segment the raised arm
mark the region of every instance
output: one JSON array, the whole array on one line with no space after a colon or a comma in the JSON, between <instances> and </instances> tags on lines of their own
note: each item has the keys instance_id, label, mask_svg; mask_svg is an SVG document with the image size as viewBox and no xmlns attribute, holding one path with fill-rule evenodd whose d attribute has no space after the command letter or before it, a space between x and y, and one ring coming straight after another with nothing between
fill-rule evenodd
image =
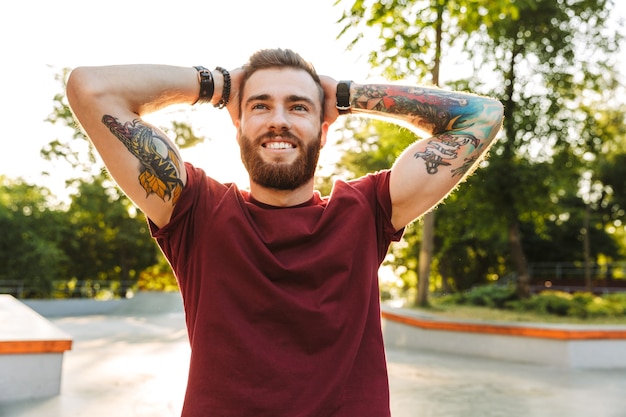
<instances>
[{"instance_id":1,"label":"raised arm","mask_svg":"<svg viewBox=\"0 0 626 417\"><path fill-rule=\"evenodd\" d=\"M390 192L392 203L392 223L398 230L431 209L444 199L454 188L468 176L486 154L502 124L504 108L498 100L466 93L452 92L434 88L371 84L363 85L352 83L350 91L352 113L400 122L420 136L429 138L419 140L408 147L394 163L390 179Z\"/></svg>"},{"instance_id":2,"label":"raised arm","mask_svg":"<svg viewBox=\"0 0 626 417\"><path fill-rule=\"evenodd\" d=\"M198 71L194 68L157 65L124 65L126 66L79 67L72 71L67 83L67 95L70 106L76 118L102 158L110 174L126 194L157 226L163 226L169 221L174 206L186 182L186 175L182 159L174 144L162 131L143 120L142 116L173 104L192 104L198 100L200 89ZM213 71L215 91L212 100L216 103L220 98L223 80L219 71Z\"/></svg>"}]
</instances>

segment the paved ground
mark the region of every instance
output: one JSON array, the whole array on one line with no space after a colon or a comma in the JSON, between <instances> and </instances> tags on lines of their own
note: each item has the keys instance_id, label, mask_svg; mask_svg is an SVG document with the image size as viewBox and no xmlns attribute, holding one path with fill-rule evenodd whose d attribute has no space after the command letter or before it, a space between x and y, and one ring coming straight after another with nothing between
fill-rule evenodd
<instances>
[{"instance_id":1,"label":"paved ground","mask_svg":"<svg viewBox=\"0 0 626 417\"><path fill-rule=\"evenodd\" d=\"M62 317L51 319L57 326L74 337L74 348L65 354L61 395L49 399L0 404L0 416L5 417L160 417L179 416L184 392L189 353L182 313L176 309L156 315L134 307L108 316ZM626 417L626 371L601 371L554 368L440 354L435 352L391 350L388 351L393 417Z\"/></svg>"}]
</instances>

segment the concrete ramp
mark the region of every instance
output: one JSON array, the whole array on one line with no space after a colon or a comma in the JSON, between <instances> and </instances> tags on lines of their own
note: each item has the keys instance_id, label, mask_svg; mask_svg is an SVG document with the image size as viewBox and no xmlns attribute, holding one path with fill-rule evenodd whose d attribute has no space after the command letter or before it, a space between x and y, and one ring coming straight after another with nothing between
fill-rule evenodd
<instances>
[{"instance_id":1,"label":"concrete ramp","mask_svg":"<svg viewBox=\"0 0 626 417\"><path fill-rule=\"evenodd\" d=\"M63 358L64 352L70 350L72 345L72 337L49 321L10 295L0 294L0 402L9 400L30 399L57 395L60 391Z\"/></svg>"}]
</instances>

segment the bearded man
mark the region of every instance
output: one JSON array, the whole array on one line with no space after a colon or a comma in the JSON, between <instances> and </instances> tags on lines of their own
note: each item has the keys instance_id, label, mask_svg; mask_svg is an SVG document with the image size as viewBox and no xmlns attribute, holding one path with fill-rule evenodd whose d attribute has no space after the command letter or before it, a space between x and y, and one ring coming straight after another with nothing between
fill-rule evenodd
<instances>
[{"instance_id":1,"label":"bearded man","mask_svg":"<svg viewBox=\"0 0 626 417\"><path fill-rule=\"evenodd\" d=\"M182 413L183 417L219 416L292 417L385 417L390 415L388 381L380 317L378 270L392 242L400 239L405 226L438 204L472 171L486 154L501 126L503 109L497 100L476 95L415 86L363 84L318 75L313 66L292 50L270 49L255 52L244 66L236 69L139 65L74 68L67 82L67 95L74 115L102 157L116 183L147 216L152 234L176 274L184 304L191 356L187 389ZM213 180L201 168L184 161L168 135L143 120L142 116L170 105L211 103L227 110L237 131L242 160L251 178L249 191ZM337 180L329 197L314 190L315 170L331 124L340 116L382 117L429 136L410 145L390 168L350 181Z\"/></svg>"}]
</instances>

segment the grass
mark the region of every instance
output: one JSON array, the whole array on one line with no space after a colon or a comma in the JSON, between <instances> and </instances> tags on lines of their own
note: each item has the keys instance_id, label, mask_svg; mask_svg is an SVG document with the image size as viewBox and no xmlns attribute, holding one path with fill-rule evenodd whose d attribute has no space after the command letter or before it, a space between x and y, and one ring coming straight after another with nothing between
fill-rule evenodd
<instances>
[{"instance_id":1,"label":"grass","mask_svg":"<svg viewBox=\"0 0 626 417\"><path fill-rule=\"evenodd\" d=\"M462 305L445 305L439 304L435 301L431 301L431 306L427 307L414 307L416 310L439 317L464 320L492 321L505 322L519 322L551 323L572 324L597 325L626 325L626 316L616 317L606 317L586 318L568 317L530 312L521 312L510 310L504 310L485 307Z\"/></svg>"}]
</instances>

